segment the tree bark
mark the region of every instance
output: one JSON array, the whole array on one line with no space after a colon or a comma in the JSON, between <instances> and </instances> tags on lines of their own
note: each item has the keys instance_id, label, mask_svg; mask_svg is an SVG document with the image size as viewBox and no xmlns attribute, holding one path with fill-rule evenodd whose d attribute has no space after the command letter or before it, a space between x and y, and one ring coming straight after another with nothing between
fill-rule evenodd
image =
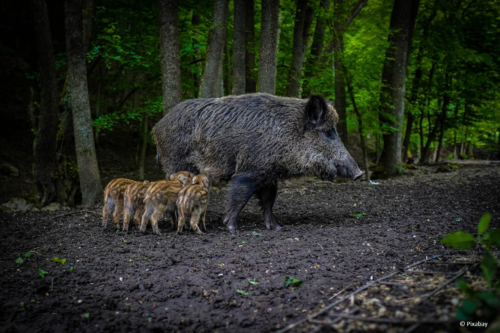
<instances>
[{"instance_id":1,"label":"tree bark","mask_svg":"<svg viewBox=\"0 0 500 333\"><path fill-rule=\"evenodd\" d=\"M262 19L261 28L260 51L258 81L258 91L275 95L276 83L277 67L278 39L279 2L279 0L267 0L262 2Z\"/></svg>"},{"instance_id":2,"label":"tree bark","mask_svg":"<svg viewBox=\"0 0 500 333\"><path fill-rule=\"evenodd\" d=\"M315 30L313 37L313 42L312 42L310 55L307 61L306 69L304 75L306 83L304 85L303 96L307 96L311 94L316 93L313 88L311 84L312 79L314 75L319 69L318 62L320 62L321 57L324 46L324 40L326 24L325 18L325 14L321 13L317 18ZM329 1L322 1L322 7L327 11L329 7Z\"/></svg>"},{"instance_id":3,"label":"tree bark","mask_svg":"<svg viewBox=\"0 0 500 333\"><path fill-rule=\"evenodd\" d=\"M56 155L56 138L58 127L58 113L57 86L55 62L50 24L45 0L32 0L32 8L38 57L39 61L40 79L40 112L39 123L34 144L34 180L38 197L38 201L42 206L48 204L57 198L56 181L57 174Z\"/></svg>"},{"instance_id":4,"label":"tree bark","mask_svg":"<svg viewBox=\"0 0 500 333\"><path fill-rule=\"evenodd\" d=\"M441 111L432 129L429 133L428 139L422 152L421 161L421 163L427 163L429 162L430 152L430 146L431 144L434 140L436 136L437 131L441 124L444 120L446 116L446 112L450 101L450 96L447 92L443 98L443 103Z\"/></svg>"},{"instance_id":5,"label":"tree bark","mask_svg":"<svg viewBox=\"0 0 500 333\"><path fill-rule=\"evenodd\" d=\"M358 128L360 137L361 145L363 156L363 161L367 183L370 181L370 175L368 157L368 151L364 134L363 135L364 129L361 112L358 109L356 103L353 90L352 85L346 70L344 66L343 70L345 75L347 87L351 99L352 105L357 117L358 121Z\"/></svg>"},{"instance_id":6,"label":"tree bark","mask_svg":"<svg viewBox=\"0 0 500 333\"><path fill-rule=\"evenodd\" d=\"M67 51L69 80L71 103L73 114L73 121L75 136L75 142L80 183L82 195L82 202L85 207L89 207L102 198L102 186L99 174L94 142L87 84L87 74L83 40L82 9L82 4L81 0L66 0L65 5L66 39Z\"/></svg>"},{"instance_id":7,"label":"tree bark","mask_svg":"<svg viewBox=\"0 0 500 333\"><path fill-rule=\"evenodd\" d=\"M226 29L228 13L228 4L229 0L214 0L212 19L212 26L209 32L205 67L202 76L199 97L206 98L219 97L221 94L222 66L223 62L223 54L226 36Z\"/></svg>"},{"instance_id":8,"label":"tree bark","mask_svg":"<svg viewBox=\"0 0 500 333\"><path fill-rule=\"evenodd\" d=\"M304 61L307 46L309 29L312 22L312 18L313 12L312 8L308 6L308 0L298 0L295 18L293 41L292 60L291 64L289 68L286 90L286 96L293 97L297 97L299 92L299 82Z\"/></svg>"},{"instance_id":9,"label":"tree bark","mask_svg":"<svg viewBox=\"0 0 500 333\"><path fill-rule=\"evenodd\" d=\"M246 76L245 70L246 57L245 59L246 51L246 22L247 12L246 14L247 5L245 0L234 0L234 19L233 42L233 87L232 94L237 95L244 94L246 90Z\"/></svg>"},{"instance_id":10,"label":"tree bark","mask_svg":"<svg viewBox=\"0 0 500 333\"><path fill-rule=\"evenodd\" d=\"M245 93L252 93L256 92L256 78L255 71L256 67L255 62L255 35L254 0L245 0L246 9L245 30L246 47L245 50L245 82L246 80L245 89Z\"/></svg>"},{"instance_id":11,"label":"tree bark","mask_svg":"<svg viewBox=\"0 0 500 333\"><path fill-rule=\"evenodd\" d=\"M159 10L159 24L160 46L161 59L162 83L163 113L166 114L172 107L181 102L182 94L180 59L180 53L178 23L178 5L177 0L159 0L158 6Z\"/></svg>"},{"instance_id":12,"label":"tree bark","mask_svg":"<svg viewBox=\"0 0 500 333\"><path fill-rule=\"evenodd\" d=\"M344 31L345 29L343 20L344 14L344 8L343 0L334 0L334 35L333 44L335 79L334 77L335 103L334 102L335 108L339 116L339 120L337 126L337 130L344 145L348 145L347 117L346 108L347 103L346 99L344 74L342 68L343 60L342 58L344 49L343 40Z\"/></svg>"},{"instance_id":13,"label":"tree bark","mask_svg":"<svg viewBox=\"0 0 500 333\"><path fill-rule=\"evenodd\" d=\"M230 95L232 90L231 87L231 68L230 53L229 42L227 37L225 40L224 62L224 74L223 72L224 93L220 95L222 96L227 95Z\"/></svg>"},{"instance_id":14,"label":"tree bark","mask_svg":"<svg viewBox=\"0 0 500 333\"><path fill-rule=\"evenodd\" d=\"M380 98L382 111L379 116L382 124L386 127L383 135L384 147L382 159L384 170L388 176L397 174L401 168L402 164L401 151L401 134L404 110L405 79L406 73L408 50L411 43L410 39L412 27L412 8L418 8L418 0L396 0L394 6L391 17L390 27L393 32L388 36L389 46L386 52L386 57L383 68L382 81L383 85ZM417 5L413 4L416 1Z\"/></svg>"}]
</instances>

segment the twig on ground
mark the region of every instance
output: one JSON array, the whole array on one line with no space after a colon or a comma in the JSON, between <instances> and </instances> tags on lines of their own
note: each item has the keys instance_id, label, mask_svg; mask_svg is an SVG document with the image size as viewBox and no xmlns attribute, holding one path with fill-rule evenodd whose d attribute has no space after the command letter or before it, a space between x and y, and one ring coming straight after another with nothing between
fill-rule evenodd
<instances>
[{"instance_id":1,"label":"twig on ground","mask_svg":"<svg viewBox=\"0 0 500 333\"><path fill-rule=\"evenodd\" d=\"M334 314L332 315L342 319L356 320L359 321L367 321L379 323L398 324L413 324L417 323L422 324L443 324L450 323L453 321L427 320L424 319L420 320L411 320L384 318L377 318L369 317L355 316L340 314Z\"/></svg>"},{"instance_id":2,"label":"twig on ground","mask_svg":"<svg viewBox=\"0 0 500 333\"><path fill-rule=\"evenodd\" d=\"M283 333L288 331L308 320L312 319L327 311L333 307L341 303L345 300L366 289L381 281L400 273L400 271L396 271L369 283L364 286L359 288L346 296L335 302L323 308L314 314L308 316L294 323L290 324L284 328L275 333ZM403 268L406 270L420 264L440 257L440 255L435 255L437 256L430 257L407 266Z\"/></svg>"},{"instance_id":3,"label":"twig on ground","mask_svg":"<svg viewBox=\"0 0 500 333\"><path fill-rule=\"evenodd\" d=\"M350 288L353 284L350 284L344 288L329 298L329 300L332 300L333 299L343 292Z\"/></svg>"}]
</instances>

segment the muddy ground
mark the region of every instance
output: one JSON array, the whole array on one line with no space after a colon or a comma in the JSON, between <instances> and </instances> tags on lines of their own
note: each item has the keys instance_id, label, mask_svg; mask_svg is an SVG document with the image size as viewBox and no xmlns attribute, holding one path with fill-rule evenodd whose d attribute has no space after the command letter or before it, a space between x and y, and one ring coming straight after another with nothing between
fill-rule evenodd
<instances>
[{"instance_id":1,"label":"muddy ground","mask_svg":"<svg viewBox=\"0 0 500 333\"><path fill-rule=\"evenodd\" d=\"M149 225L145 235L133 228L128 234L101 227L101 206L91 210L74 209L51 212L0 213L0 332L144 332L148 331L227 332L273 332L303 319L367 283L418 261L437 255L447 260L451 258L478 259L482 251L478 246L469 251L454 250L440 245L440 239L449 232L463 230L475 234L477 222L484 212L492 212L492 227L500 227L500 164L464 165L448 173L434 173L436 167L421 167L409 175L371 185L364 182L329 183L308 178L281 183L274 213L284 230L278 232L265 230L256 201L252 200L240 216L238 234L230 235L222 223L227 186L216 188L211 194L207 219L208 232L202 235L189 232L177 236L167 220L160 223L161 237L152 233ZM336 308L323 313L323 320L294 327L291 331L330 331L335 330L402 331L410 325L403 323L376 323L353 327L353 321L342 321L334 327L329 317L334 319ZM458 296L453 285L433 303L449 310L438 312L434 319L445 322L420 325L416 331L458 331L459 327L453 316L458 303L446 295ZM379 317L393 320L404 316L409 307L401 306L384 311ZM377 297L397 296L400 291L381 288ZM286 276L302 281L301 287L286 286ZM418 316L433 315L434 307L424 307ZM355 299L359 306L368 300Z\"/></svg>"}]
</instances>

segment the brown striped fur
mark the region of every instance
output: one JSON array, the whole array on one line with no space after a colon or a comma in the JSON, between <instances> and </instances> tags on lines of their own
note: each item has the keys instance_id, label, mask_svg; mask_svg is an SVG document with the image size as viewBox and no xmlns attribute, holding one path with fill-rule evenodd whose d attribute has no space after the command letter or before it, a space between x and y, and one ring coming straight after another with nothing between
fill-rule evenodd
<instances>
[{"instance_id":1,"label":"brown striped fur","mask_svg":"<svg viewBox=\"0 0 500 333\"><path fill-rule=\"evenodd\" d=\"M105 229L107 226L107 221L112 210L114 209L113 214L113 220L116 228L119 229L119 219L121 214L123 210L123 196L125 191L127 187L136 182L128 179L119 178L110 181L106 187L104 191L103 223L102 225Z\"/></svg>"},{"instance_id":2,"label":"brown striped fur","mask_svg":"<svg viewBox=\"0 0 500 333\"><path fill-rule=\"evenodd\" d=\"M185 187L180 191L177 199L178 225L177 234L181 234L187 216L191 216L190 224L192 229L198 233L203 233L198 225L200 218L202 219L204 229L206 232L206 227L205 223L208 199L208 192L210 184L208 176L202 174L193 177L192 184Z\"/></svg>"},{"instance_id":3,"label":"brown striped fur","mask_svg":"<svg viewBox=\"0 0 500 333\"><path fill-rule=\"evenodd\" d=\"M145 209L144 201L145 193L149 187L155 184L147 181L142 182L136 182L128 186L125 191L124 196L124 210L123 227L123 231L128 231L131 216L133 215L133 220L137 228L139 226L141 217L144 213Z\"/></svg>"},{"instance_id":4,"label":"brown striped fur","mask_svg":"<svg viewBox=\"0 0 500 333\"><path fill-rule=\"evenodd\" d=\"M140 231L145 232L147 224L151 219L152 228L154 233L161 235L158 226L158 221L163 214L170 216L173 226L175 219L175 205L179 191L185 186L191 183L192 178L195 175L186 171L181 171L170 176L170 181L159 181L150 186L146 192L144 197L145 211L142 217Z\"/></svg>"}]
</instances>

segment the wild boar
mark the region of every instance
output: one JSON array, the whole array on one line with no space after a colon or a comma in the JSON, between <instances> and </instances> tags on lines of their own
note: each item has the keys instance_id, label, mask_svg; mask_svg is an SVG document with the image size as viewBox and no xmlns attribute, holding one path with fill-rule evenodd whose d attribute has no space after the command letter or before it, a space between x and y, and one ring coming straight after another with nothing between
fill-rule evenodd
<instances>
[{"instance_id":1,"label":"wild boar","mask_svg":"<svg viewBox=\"0 0 500 333\"><path fill-rule=\"evenodd\" d=\"M164 213L169 216L173 227L175 220L176 201L181 188L191 183L194 176L194 174L186 171L183 171L170 175L170 181L161 180L156 182L147 189L144 196L145 211L142 217L140 231L145 232L149 220L151 220L152 228L154 233L161 235L158 225L158 221Z\"/></svg>"},{"instance_id":2,"label":"wild boar","mask_svg":"<svg viewBox=\"0 0 500 333\"><path fill-rule=\"evenodd\" d=\"M206 174L212 180L230 180L230 189L228 193L226 214L224 220L231 234L236 230L238 215L251 197L255 194L262 208L264 221L267 229L281 230L273 215L272 210L277 195L278 181L292 177L315 174L326 180L333 180L338 176L359 179L363 174L342 143L336 130L338 116L335 110L320 95L312 95L309 99L283 98L261 93L206 99L195 99L182 102L171 109L168 114L157 123L153 130L158 152L157 158L167 174L171 174L180 170Z\"/></svg>"},{"instance_id":3,"label":"wild boar","mask_svg":"<svg viewBox=\"0 0 500 333\"><path fill-rule=\"evenodd\" d=\"M123 227L123 231L128 231L131 216L133 215L133 221L137 228L140 224L140 220L145 211L144 198L145 193L150 186L154 184L147 181L142 182L135 182L129 185L126 189L123 196L124 206Z\"/></svg>"},{"instance_id":4,"label":"wild boar","mask_svg":"<svg viewBox=\"0 0 500 333\"><path fill-rule=\"evenodd\" d=\"M191 217L190 223L191 229L199 233L203 233L200 229L198 225L199 220L201 219L203 223L203 227L206 232L206 225L205 225L208 197L208 192L210 185L209 179L206 175L200 174L194 177L191 185L188 185L180 190L177 200L178 224L177 234L181 234L187 216Z\"/></svg>"},{"instance_id":5,"label":"wild boar","mask_svg":"<svg viewBox=\"0 0 500 333\"><path fill-rule=\"evenodd\" d=\"M114 209L113 215L113 219L116 229L119 229L119 220L120 216L123 211L124 203L123 195L127 187L136 182L128 179L119 178L110 181L106 187L104 191L103 223L102 225L105 229L107 226L107 222L110 212Z\"/></svg>"}]
</instances>

